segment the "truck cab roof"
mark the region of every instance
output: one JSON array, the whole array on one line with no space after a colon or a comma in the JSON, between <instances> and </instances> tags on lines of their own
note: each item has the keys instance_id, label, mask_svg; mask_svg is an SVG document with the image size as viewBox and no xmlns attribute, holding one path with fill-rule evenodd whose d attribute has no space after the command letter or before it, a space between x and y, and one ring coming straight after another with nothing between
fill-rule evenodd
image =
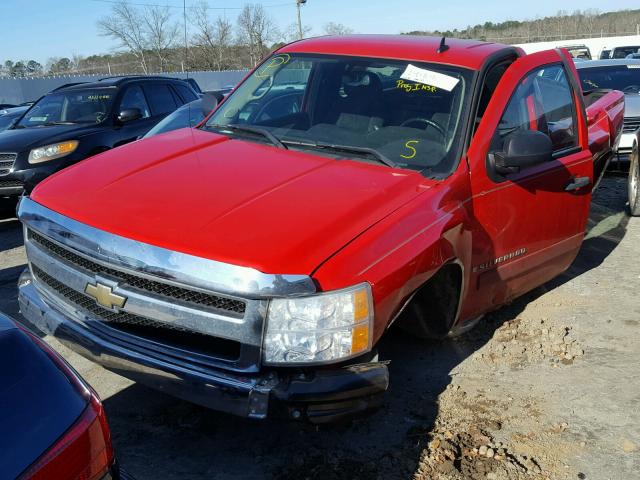
<instances>
[{"instance_id":1,"label":"truck cab roof","mask_svg":"<svg viewBox=\"0 0 640 480\"><path fill-rule=\"evenodd\" d=\"M507 52L512 51L519 56L523 54L522 50L516 47L495 43L449 38L445 38L445 43L449 48L438 54L441 41L441 37L418 36L408 35L346 35L344 36L326 36L307 39L292 43L283 47L278 53L310 53L344 55L422 61L454 65L474 70L480 70L487 60L496 53L502 51Z\"/></svg>"}]
</instances>

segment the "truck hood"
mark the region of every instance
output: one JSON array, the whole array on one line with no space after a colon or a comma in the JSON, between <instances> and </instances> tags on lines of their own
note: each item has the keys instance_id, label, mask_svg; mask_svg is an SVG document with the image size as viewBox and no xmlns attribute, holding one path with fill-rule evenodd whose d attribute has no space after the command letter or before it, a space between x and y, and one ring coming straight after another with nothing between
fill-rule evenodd
<instances>
[{"instance_id":1,"label":"truck hood","mask_svg":"<svg viewBox=\"0 0 640 480\"><path fill-rule=\"evenodd\" d=\"M0 152L13 152L18 153L49 144L69 140L73 140L93 132L98 128L105 128L103 127L97 127L93 124L89 125L61 125L10 129L0 132Z\"/></svg>"},{"instance_id":2,"label":"truck hood","mask_svg":"<svg viewBox=\"0 0 640 480\"><path fill-rule=\"evenodd\" d=\"M127 145L91 158L54 175L40 184L32 193L33 200L59 213L91 226L122 236L168 249L233 264L251 267L266 273L310 274L325 260L369 227L427 189L433 182L417 172L351 160L339 160L305 152L279 149L271 145L251 142L193 129L181 129Z\"/></svg>"}]
</instances>

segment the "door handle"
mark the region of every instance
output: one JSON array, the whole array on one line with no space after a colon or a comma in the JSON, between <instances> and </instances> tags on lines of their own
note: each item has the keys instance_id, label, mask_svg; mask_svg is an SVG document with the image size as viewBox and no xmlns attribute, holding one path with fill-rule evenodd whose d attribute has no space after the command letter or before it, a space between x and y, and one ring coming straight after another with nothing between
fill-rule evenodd
<instances>
[{"instance_id":1,"label":"door handle","mask_svg":"<svg viewBox=\"0 0 640 480\"><path fill-rule=\"evenodd\" d=\"M586 186L590 185L591 181L590 177L574 177L565 187L565 191L570 191L577 190Z\"/></svg>"}]
</instances>

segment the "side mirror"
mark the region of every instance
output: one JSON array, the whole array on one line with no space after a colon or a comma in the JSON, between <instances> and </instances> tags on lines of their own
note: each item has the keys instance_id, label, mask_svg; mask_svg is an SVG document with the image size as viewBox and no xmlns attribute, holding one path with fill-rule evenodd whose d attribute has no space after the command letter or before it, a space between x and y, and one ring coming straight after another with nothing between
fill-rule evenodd
<instances>
[{"instance_id":1,"label":"side mirror","mask_svg":"<svg viewBox=\"0 0 640 480\"><path fill-rule=\"evenodd\" d=\"M128 109L124 109L120 111L117 118L119 122L124 123L130 122L138 119L142 118L142 111L138 108L130 108Z\"/></svg>"},{"instance_id":2,"label":"side mirror","mask_svg":"<svg viewBox=\"0 0 640 480\"><path fill-rule=\"evenodd\" d=\"M203 94L202 99L202 112L205 117L209 115L225 97L221 94L214 91L208 91Z\"/></svg>"},{"instance_id":3,"label":"side mirror","mask_svg":"<svg viewBox=\"0 0 640 480\"><path fill-rule=\"evenodd\" d=\"M489 155L489 159L497 173L504 175L505 174L518 173L521 169L544 163L552 160L552 155L553 149L552 142L549 136L537 130L526 130L512 133L505 138L502 152L494 152Z\"/></svg>"}]
</instances>

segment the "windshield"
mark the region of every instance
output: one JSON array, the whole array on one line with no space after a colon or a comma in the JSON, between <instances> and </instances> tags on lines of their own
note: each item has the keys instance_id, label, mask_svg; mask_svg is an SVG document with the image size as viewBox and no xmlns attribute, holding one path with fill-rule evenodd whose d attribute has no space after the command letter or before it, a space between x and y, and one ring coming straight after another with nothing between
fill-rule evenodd
<instances>
[{"instance_id":1,"label":"windshield","mask_svg":"<svg viewBox=\"0 0 640 480\"><path fill-rule=\"evenodd\" d=\"M146 138L159 134L186 127L193 127L199 123L205 118L202 109L202 100L197 100L181 107L163 119L143 137Z\"/></svg>"},{"instance_id":2,"label":"windshield","mask_svg":"<svg viewBox=\"0 0 640 480\"><path fill-rule=\"evenodd\" d=\"M388 164L403 168L440 173L450 172L458 161L463 113L472 72L464 69L436 64L392 60L304 54L277 54L266 61L224 102L203 127L226 135L277 144L282 148L309 150L328 156Z\"/></svg>"},{"instance_id":3,"label":"windshield","mask_svg":"<svg viewBox=\"0 0 640 480\"><path fill-rule=\"evenodd\" d=\"M640 63L636 64L584 68L578 70L583 90L587 91L595 89L613 89L622 91L628 93L640 93Z\"/></svg>"},{"instance_id":4,"label":"windshield","mask_svg":"<svg viewBox=\"0 0 640 480\"><path fill-rule=\"evenodd\" d=\"M100 123L106 118L110 110L116 91L115 87L98 89L76 90L48 94L37 102L18 123L18 127L31 127L55 124L78 123Z\"/></svg>"},{"instance_id":5,"label":"windshield","mask_svg":"<svg viewBox=\"0 0 640 480\"><path fill-rule=\"evenodd\" d=\"M640 46L627 46L623 47L618 47L614 48L612 58L617 59L623 59L627 57L627 55L640 52Z\"/></svg>"}]
</instances>

